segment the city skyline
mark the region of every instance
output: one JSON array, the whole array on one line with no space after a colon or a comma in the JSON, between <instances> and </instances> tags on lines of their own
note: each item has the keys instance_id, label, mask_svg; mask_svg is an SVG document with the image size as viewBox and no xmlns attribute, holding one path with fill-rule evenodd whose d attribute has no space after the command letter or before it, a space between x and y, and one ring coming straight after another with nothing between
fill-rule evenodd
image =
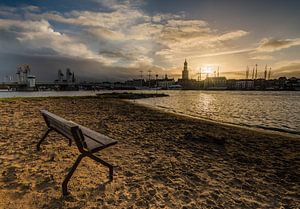
<instances>
[{"instance_id":1,"label":"city skyline","mask_svg":"<svg viewBox=\"0 0 300 209\"><path fill-rule=\"evenodd\" d=\"M151 70L153 74L168 75L175 78L180 78L184 59L187 59L191 78L196 79L199 68L220 67L220 74L229 78L245 78L246 66L251 70L257 63L262 74L266 65L272 67L272 73L273 77L288 76L300 77L300 27L298 26L300 2L296 1L228 1L224 2L216 1L153 1L110 1L106 0L66 1L61 5L61 1L5 1L0 2L0 57L1 61L0 76L10 75L15 73L17 65L26 63L31 65L35 75L42 80L52 80L56 75L58 69L70 68L83 79L116 80L124 80L138 77L141 70L145 72Z\"/></svg>"}]
</instances>

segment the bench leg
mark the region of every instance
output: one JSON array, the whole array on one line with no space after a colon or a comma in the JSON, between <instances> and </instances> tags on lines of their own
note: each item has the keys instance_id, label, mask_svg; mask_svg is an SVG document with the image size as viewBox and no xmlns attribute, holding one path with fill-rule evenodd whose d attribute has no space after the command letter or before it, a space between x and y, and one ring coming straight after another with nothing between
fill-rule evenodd
<instances>
[{"instance_id":1,"label":"bench leg","mask_svg":"<svg viewBox=\"0 0 300 209\"><path fill-rule=\"evenodd\" d=\"M94 160L100 163L109 168L109 178L111 182L113 179L113 166L105 161L93 155L89 155L87 156Z\"/></svg>"},{"instance_id":2,"label":"bench leg","mask_svg":"<svg viewBox=\"0 0 300 209\"><path fill-rule=\"evenodd\" d=\"M42 142L43 142L48 135L51 130L52 132L52 129L50 128L48 128L41 139L40 140L37 145L37 151L41 150L40 149L40 146Z\"/></svg>"},{"instance_id":3,"label":"bench leg","mask_svg":"<svg viewBox=\"0 0 300 209\"><path fill-rule=\"evenodd\" d=\"M78 166L81 160L82 160L85 155L81 154L80 154L75 162L71 168L69 172L65 178L62 184L62 191L64 196L67 195L68 195L68 191L67 187L68 183L74 172Z\"/></svg>"}]
</instances>

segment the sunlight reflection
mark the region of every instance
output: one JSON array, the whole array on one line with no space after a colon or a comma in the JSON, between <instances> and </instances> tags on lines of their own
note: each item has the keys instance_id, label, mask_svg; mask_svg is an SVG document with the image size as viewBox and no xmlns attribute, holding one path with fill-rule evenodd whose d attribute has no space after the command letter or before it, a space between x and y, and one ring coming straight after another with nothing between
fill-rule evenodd
<instances>
[{"instance_id":1,"label":"sunlight reflection","mask_svg":"<svg viewBox=\"0 0 300 209\"><path fill-rule=\"evenodd\" d=\"M200 97L197 99L201 101L199 101L199 106L201 106L202 111L211 111L211 109L214 109L214 105L213 101L214 99L212 95L206 94L202 94L198 96Z\"/></svg>"}]
</instances>

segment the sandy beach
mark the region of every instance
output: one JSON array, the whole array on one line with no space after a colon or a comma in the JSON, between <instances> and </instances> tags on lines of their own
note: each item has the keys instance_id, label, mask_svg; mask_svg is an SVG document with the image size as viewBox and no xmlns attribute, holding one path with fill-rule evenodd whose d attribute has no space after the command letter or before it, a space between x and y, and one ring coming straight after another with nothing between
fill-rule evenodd
<instances>
[{"instance_id":1,"label":"sandy beach","mask_svg":"<svg viewBox=\"0 0 300 209\"><path fill-rule=\"evenodd\" d=\"M126 101L108 98L104 99L88 97L82 98L39 98L5 99L0 101L0 208L299 208L300 204L300 139L223 125L154 110ZM116 139L119 143L100 152L99 156L114 165L114 180L108 183L107 168L89 159L83 160L69 183L70 196L62 197L61 184L65 176L79 154L75 146L69 147L66 139L52 132L38 153L35 148L46 127L39 110L46 109L58 115ZM209 141L225 140L225 144L210 143ZM193 137L186 137L189 133Z\"/></svg>"}]
</instances>

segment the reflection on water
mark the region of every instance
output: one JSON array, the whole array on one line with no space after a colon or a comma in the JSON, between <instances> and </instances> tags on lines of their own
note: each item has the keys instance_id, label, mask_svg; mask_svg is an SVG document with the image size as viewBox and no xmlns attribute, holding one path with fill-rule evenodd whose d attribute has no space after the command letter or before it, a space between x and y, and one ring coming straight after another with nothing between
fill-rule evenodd
<instances>
[{"instance_id":1,"label":"reflection on water","mask_svg":"<svg viewBox=\"0 0 300 209\"><path fill-rule=\"evenodd\" d=\"M167 91L170 97L145 99L137 101L140 103L163 108L169 111L175 112L216 121L251 127L261 128L292 133L300 134L300 92L264 92L216 91Z\"/></svg>"}]
</instances>

